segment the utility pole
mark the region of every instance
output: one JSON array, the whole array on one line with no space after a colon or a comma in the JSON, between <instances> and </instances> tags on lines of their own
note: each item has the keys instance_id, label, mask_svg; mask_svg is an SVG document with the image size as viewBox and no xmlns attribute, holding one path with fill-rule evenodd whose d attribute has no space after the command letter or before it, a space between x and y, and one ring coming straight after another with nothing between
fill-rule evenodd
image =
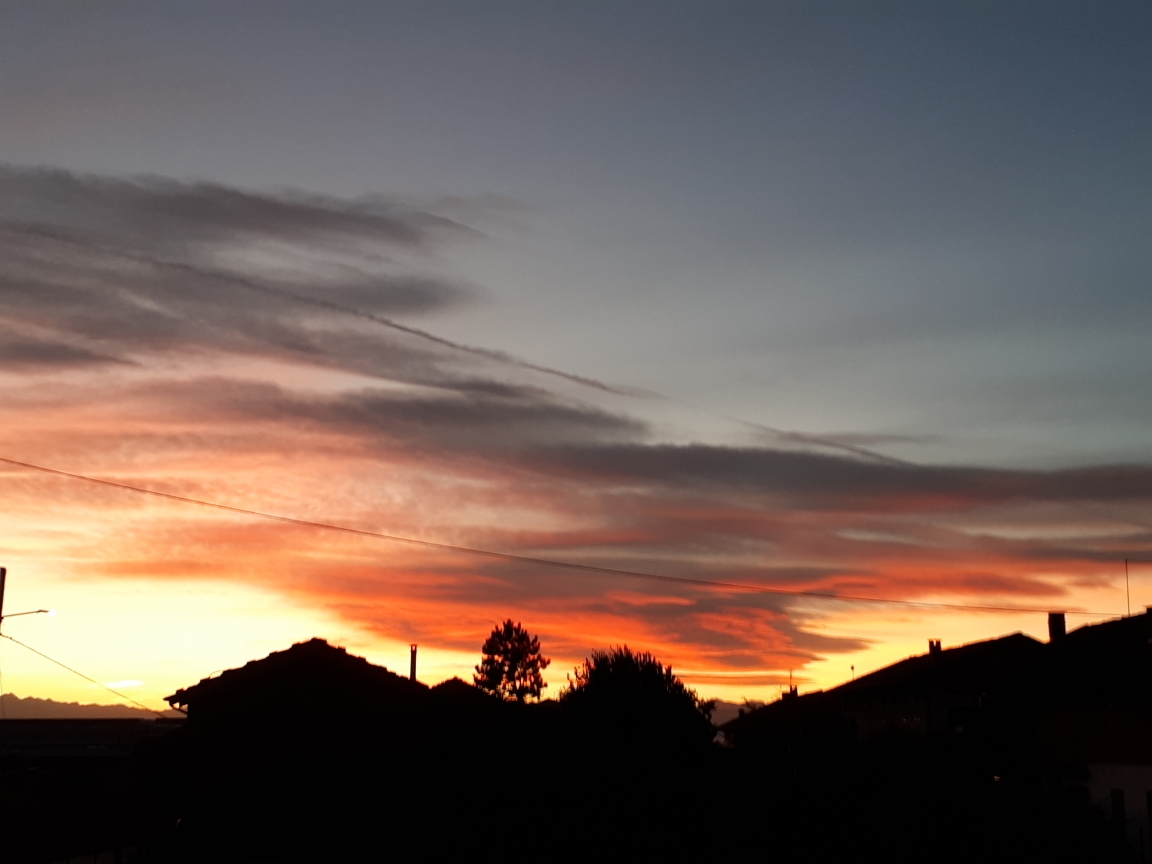
<instances>
[{"instance_id":1,"label":"utility pole","mask_svg":"<svg viewBox=\"0 0 1152 864\"><path fill-rule=\"evenodd\" d=\"M2 627L3 615L3 604L6 579L6 567L0 567L0 627ZM2 676L0 676L0 719L6 719L6 712L3 701L3 693Z\"/></svg>"},{"instance_id":2,"label":"utility pole","mask_svg":"<svg viewBox=\"0 0 1152 864\"><path fill-rule=\"evenodd\" d=\"M18 617L29 615L42 614L47 614L54 617L55 612L47 609L40 609L5 615L3 612L3 608L6 579L6 567L0 567L0 626L5 618Z\"/></svg>"},{"instance_id":3,"label":"utility pole","mask_svg":"<svg viewBox=\"0 0 1152 864\"><path fill-rule=\"evenodd\" d=\"M410 656L410 680L414 682L418 679L416 678L417 670L417 644L413 642L410 646L411 655Z\"/></svg>"}]
</instances>

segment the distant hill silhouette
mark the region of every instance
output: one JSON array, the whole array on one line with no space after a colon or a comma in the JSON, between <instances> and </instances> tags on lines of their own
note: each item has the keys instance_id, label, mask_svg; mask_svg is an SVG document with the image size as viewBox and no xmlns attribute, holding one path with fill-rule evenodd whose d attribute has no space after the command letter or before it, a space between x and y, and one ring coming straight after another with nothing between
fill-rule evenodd
<instances>
[{"instance_id":1,"label":"distant hill silhouette","mask_svg":"<svg viewBox=\"0 0 1152 864\"><path fill-rule=\"evenodd\" d=\"M0 699L4 719L153 719L157 714L142 709L124 705L87 704L72 702L61 702L33 697L19 697L14 694L6 693ZM183 716L178 712L169 710L162 712L164 716L179 717Z\"/></svg>"},{"instance_id":2,"label":"distant hill silhouette","mask_svg":"<svg viewBox=\"0 0 1152 864\"><path fill-rule=\"evenodd\" d=\"M755 700L747 702L732 702L725 700L717 699L711 714L711 720L716 727L720 727L744 713L763 707L766 703L762 701Z\"/></svg>"}]
</instances>

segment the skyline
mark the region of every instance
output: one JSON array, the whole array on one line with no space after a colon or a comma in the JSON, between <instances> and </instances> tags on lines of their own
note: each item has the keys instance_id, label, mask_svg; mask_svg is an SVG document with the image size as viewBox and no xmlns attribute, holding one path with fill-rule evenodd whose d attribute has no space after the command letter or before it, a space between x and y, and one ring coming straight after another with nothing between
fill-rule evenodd
<instances>
[{"instance_id":1,"label":"skyline","mask_svg":"<svg viewBox=\"0 0 1152 864\"><path fill-rule=\"evenodd\" d=\"M239 508L510 555L772 588L943 603L1125 612L1124 559L1152 558L1152 374L1147 141L1151 14L1143 5L927 10L893 2L864 10L844 4L630 4L542 10L523 4L336 4L324 13L305 4L16 4L0 16L0 320L0 457ZM468 677L494 622L520 619L554 659L547 696L591 649L620 644L652 651L707 697L770 699L792 671L804 689L829 686L916 652L932 637L953 645L1019 630L1044 638L1045 617L851 604L568 571L269 522L0 465L9 608L58 608L58 619L11 621L14 636L104 681L140 680L128 693L150 703L209 674L317 635L400 671L410 642L421 643L421 680ZM1 646L5 693L99 702L7 645ZM1152 603L1152 566L1131 568L1132 609Z\"/></svg>"}]
</instances>

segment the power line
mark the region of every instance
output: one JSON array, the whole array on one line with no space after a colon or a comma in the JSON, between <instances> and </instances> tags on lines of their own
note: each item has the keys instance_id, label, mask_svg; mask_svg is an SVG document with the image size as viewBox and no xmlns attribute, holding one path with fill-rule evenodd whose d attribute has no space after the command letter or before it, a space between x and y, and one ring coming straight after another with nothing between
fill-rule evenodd
<instances>
[{"instance_id":1,"label":"power line","mask_svg":"<svg viewBox=\"0 0 1152 864\"><path fill-rule=\"evenodd\" d=\"M80 677L149 712L161 717L166 715L156 710L86 675L6 634L0 634L2 638L7 639L41 657Z\"/></svg>"},{"instance_id":2,"label":"power line","mask_svg":"<svg viewBox=\"0 0 1152 864\"><path fill-rule=\"evenodd\" d=\"M1152 559L1124 558L1125 574L1126 593L1127 605L1127 614L1131 617L1130 590L1129 563L1152 563Z\"/></svg>"},{"instance_id":3,"label":"power line","mask_svg":"<svg viewBox=\"0 0 1152 864\"><path fill-rule=\"evenodd\" d=\"M301 519L213 502L52 468L0 456L0 462L49 474L194 505L310 528L333 531L448 551L458 552L513 562L533 564L584 572L611 575L669 583L687 584L715 589L737 590L741 592L815 598L848 602L877 603L961 611L1007 613L1048 613L1049 609L1013 606L990 606L895 599L836 594L825 592L788 589L636 571L526 556L424 540L328 523ZM1112 616L1112 612L1076 611L1066 613L1092 616Z\"/></svg>"}]
</instances>

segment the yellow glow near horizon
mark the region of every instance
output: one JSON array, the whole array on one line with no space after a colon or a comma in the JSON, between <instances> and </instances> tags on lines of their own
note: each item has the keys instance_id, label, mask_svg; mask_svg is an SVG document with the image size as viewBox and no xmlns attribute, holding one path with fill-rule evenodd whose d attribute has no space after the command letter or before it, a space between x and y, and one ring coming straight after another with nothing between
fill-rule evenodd
<instances>
[{"instance_id":1,"label":"yellow glow near horizon","mask_svg":"<svg viewBox=\"0 0 1152 864\"><path fill-rule=\"evenodd\" d=\"M59 617L29 616L5 621L4 632L115 689L131 689L126 695L157 709L166 708L162 697L218 671L236 667L317 635L404 676L408 670L408 642L380 637L323 608L292 600L277 592L228 581L86 580L45 577L16 567L9 598L45 600L60 608ZM909 656L925 653L927 638L941 638L946 648L1018 632L1046 641L1046 617L1038 613L990 614L884 607L880 616L875 608L813 603L809 630L825 637L868 640L869 644L861 650L828 656L794 670L794 680L802 692L833 687L850 679L853 664L856 678ZM0 660L5 692L71 702L118 705L124 701L6 640L0 643ZM772 701L787 680L787 670L752 671L675 669L704 698ZM420 645L418 677L432 685L455 676L469 680L480 653L478 642L474 652ZM555 657L545 677L551 682L544 696L553 698L563 689L566 674L582 657ZM1102 590L1079 598L1087 605L1109 599ZM1097 619L1072 614L1069 629Z\"/></svg>"},{"instance_id":2,"label":"yellow glow near horizon","mask_svg":"<svg viewBox=\"0 0 1152 864\"><path fill-rule=\"evenodd\" d=\"M925 649L928 637L954 646L1019 630L1046 639L1043 613L990 614L753 595L524 564L275 522L25 470L0 465L4 496L0 559L10 570L6 609L58 609L60 617L30 616L5 621L5 632L101 682L141 681L126 695L160 709L163 697L220 669L233 668L316 635L406 675L409 641L420 642L419 678L430 685L455 675L469 681L485 637L495 623L511 616L539 635L551 665L546 696L556 696L589 650L623 644L652 652L706 698L771 700L792 671L801 692L830 687ZM307 414L287 433L275 411L232 417L238 403L321 398L321 413L342 408L344 377L317 371L291 396L276 390L295 370L254 361L243 367L261 380L240 382L236 402L216 405L218 379L171 378L167 367L152 381L137 367L106 384L102 400L84 400L85 387L63 376L42 387L13 386L3 455L240 507L457 545L729 580L798 585L823 591L958 602L1122 611L1123 567L1101 561L1101 550L1123 541L1143 503L1080 508L1061 503L1033 507L1014 501L981 507L916 490L872 512L860 505L789 509L762 497L640 492L581 476L580 466L519 478L520 467L474 455L472 441L429 456L420 438L372 437L358 426L329 428ZM0 656L5 691L66 701L113 703L117 697L3 641ZM1049 542L1091 551L1057 560L1004 549L1006 544ZM1133 573L1133 609L1152 597L1152 573ZM184 401L170 391L191 385ZM218 357L204 368L224 369Z\"/></svg>"}]
</instances>

